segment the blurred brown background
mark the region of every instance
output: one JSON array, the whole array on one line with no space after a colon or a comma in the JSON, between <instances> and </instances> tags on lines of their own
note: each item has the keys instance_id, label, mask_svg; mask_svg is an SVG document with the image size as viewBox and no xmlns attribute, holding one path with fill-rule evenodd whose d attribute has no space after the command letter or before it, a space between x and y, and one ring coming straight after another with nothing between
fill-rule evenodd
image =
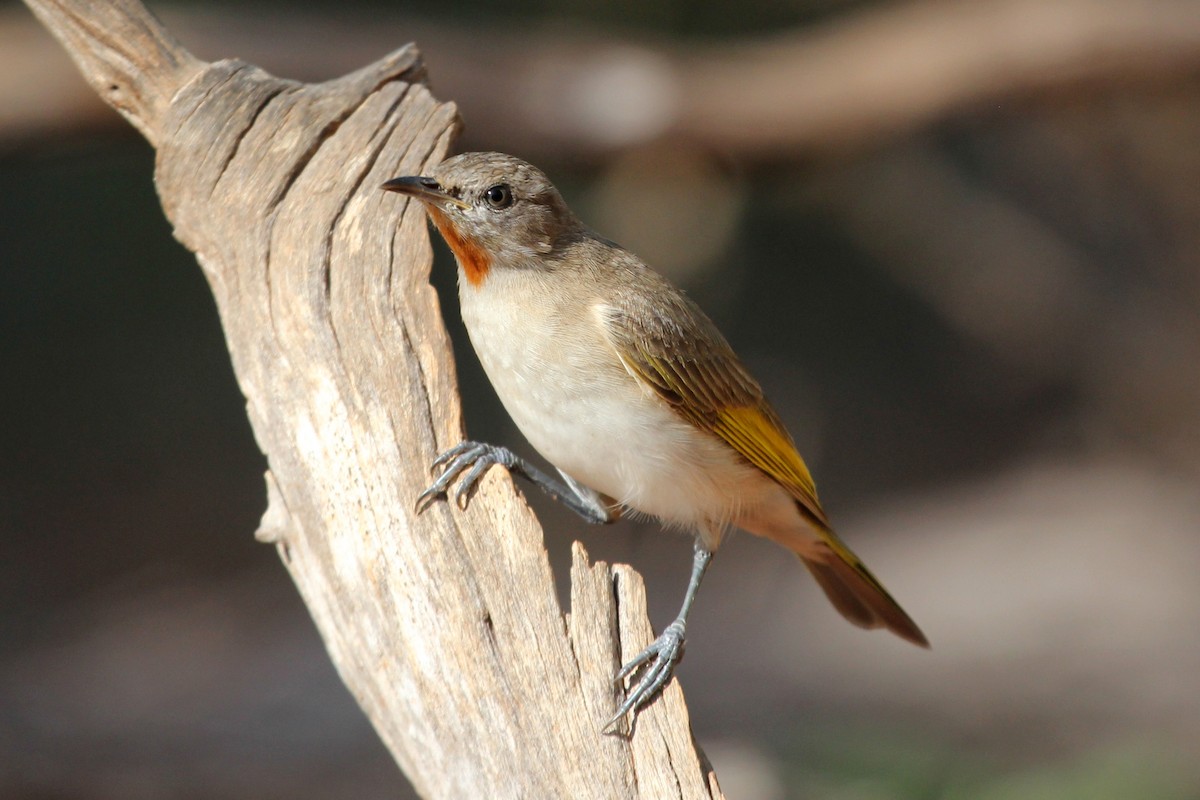
<instances>
[{"instance_id":1,"label":"blurred brown background","mask_svg":"<svg viewBox=\"0 0 1200 800\"><path fill-rule=\"evenodd\" d=\"M708 309L757 374L806 454L831 517L932 638L932 653L845 626L790 557L768 544L736 535L717 558L692 618L688 657L680 670L697 733L731 798L1200 798L1200 259L1200 4L1192 0L911 2L821 0L457 3L151 4L199 57L239 56L284 76L316 81L355 68L412 39L422 46L436 93L459 103L466 127L459 149L505 149L545 167L583 219L673 277ZM0 438L0 798L410 797L410 791L336 677L275 553L251 538L263 506L262 462L245 421L209 293L190 255L173 241L152 189L152 151L94 97L21 5L0 5ZM583 537L594 559L631 562L646 575L655 625L669 622L687 578L689 542L634 523L593 531L536 496L553 561L565 566L572 537ZM469 430L473 437L521 445L476 364L457 319L452 262L439 244L434 273L457 344Z\"/></svg>"}]
</instances>

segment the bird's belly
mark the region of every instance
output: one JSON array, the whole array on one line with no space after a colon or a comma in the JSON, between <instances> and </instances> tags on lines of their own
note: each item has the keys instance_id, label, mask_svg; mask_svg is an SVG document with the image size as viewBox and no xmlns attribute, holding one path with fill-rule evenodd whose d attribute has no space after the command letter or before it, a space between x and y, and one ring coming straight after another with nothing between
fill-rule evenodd
<instances>
[{"instance_id":1,"label":"bird's belly","mask_svg":"<svg viewBox=\"0 0 1200 800\"><path fill-rule=\"evenodd\" d=\"M610 497L633 510L654 516L667 523L710 530L719 537L722 526L748 505L754 505L774 483L738 457L726 444L683 419L620 367L606 369L593 358L563 352L561 342L553 342L558 351L550 358L527 339L516 349L486 337L478 337L476 351L504 406L525 437L549 462L579 482Z\"/></svg>"},{"instance_id":2,"label":"bird's belly","mask_svg":"<svg viewBox=\"0 0 1200 800\"><path fill-rule=\"evenodd\" d=\"M547 460L579 482L613 498L627 507L677 525L720 524L730 519L746 495L746 487L762 474L739 462L731 450L711 436L698 431L655 398L648 396L632 382L626 390L599 389L542 406L517 402L509 411L528 440Z\"/></svg>"}]
</instances>

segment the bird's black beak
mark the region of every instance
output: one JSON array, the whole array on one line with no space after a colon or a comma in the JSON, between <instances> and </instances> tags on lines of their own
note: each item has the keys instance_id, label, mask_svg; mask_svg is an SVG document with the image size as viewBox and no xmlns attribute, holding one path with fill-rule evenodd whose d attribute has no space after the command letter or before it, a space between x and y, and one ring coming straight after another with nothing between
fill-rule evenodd
<instances>
[{"instance_id":1,"label":"bird's black beak","mask_svg":"<svg viewBox=\"0 0 1200 800\"><path fill-rule=\"evenodd\" d=\"M391 191L406 195L425 202L431 202L443 206L452 205L465 210L471 206L446 192L435 179L421 176L404 176L392 179L382 184L381 188L386 191Z\"/></svg>"}]
</instances>

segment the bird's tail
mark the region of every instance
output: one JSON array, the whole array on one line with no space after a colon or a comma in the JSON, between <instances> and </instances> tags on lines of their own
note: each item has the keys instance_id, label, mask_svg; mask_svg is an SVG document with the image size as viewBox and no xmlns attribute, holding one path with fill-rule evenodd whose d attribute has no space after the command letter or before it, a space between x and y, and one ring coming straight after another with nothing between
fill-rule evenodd
<instances>
[{"instance_id":1,"label":"bird's tail","mask_svg":"<svg viewBox=\"0 0 1200 800\"><path fill-rule=\"evenodd\" d=\"M911 643L928 648L929 644L924 634L856 555L829 530L821 530L822 538L799 553L801 559L835 608L851 623L866 629L885 628Z\"/></svg>"}]
</instances>

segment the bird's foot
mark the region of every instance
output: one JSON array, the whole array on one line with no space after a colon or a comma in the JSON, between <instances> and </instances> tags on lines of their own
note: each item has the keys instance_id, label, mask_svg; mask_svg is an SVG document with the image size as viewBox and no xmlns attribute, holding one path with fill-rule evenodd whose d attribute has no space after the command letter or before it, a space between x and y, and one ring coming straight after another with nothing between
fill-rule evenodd
<instances>
[{"instance_id":1,"label":"bird's foot","mask_svg":"<svg viewBox=\"0 0 1200 800\"><path fill-rule=\"evenodd\" d=\"M652 700L670 680L677 664L683 659L685 640L685 627L682 620L678 619L667 627L657 639L621 668L614 680L619 683L645 666L645 671L633 687L616 713L604 726L604 730L610 729L631 711L635 713Z\"/></svg>"},{"instance_id":2,"label":"bird's foot","mask_svg":"<svg viewBox=\"0 0 1200 800\"><path fill-rule=\"evenodd\" d=\"M417 497L417 510L421 510L436 497L447 495L451 483L465 470L469 469L454 493L455 502L464 508L475 485L489 467L498 464L511 470L520 463L520 458L506 448L480 442L464 441L440 454L430 467L434 473L441 467L445 467L435 481Z\"/></svg>"}]
</instances>

